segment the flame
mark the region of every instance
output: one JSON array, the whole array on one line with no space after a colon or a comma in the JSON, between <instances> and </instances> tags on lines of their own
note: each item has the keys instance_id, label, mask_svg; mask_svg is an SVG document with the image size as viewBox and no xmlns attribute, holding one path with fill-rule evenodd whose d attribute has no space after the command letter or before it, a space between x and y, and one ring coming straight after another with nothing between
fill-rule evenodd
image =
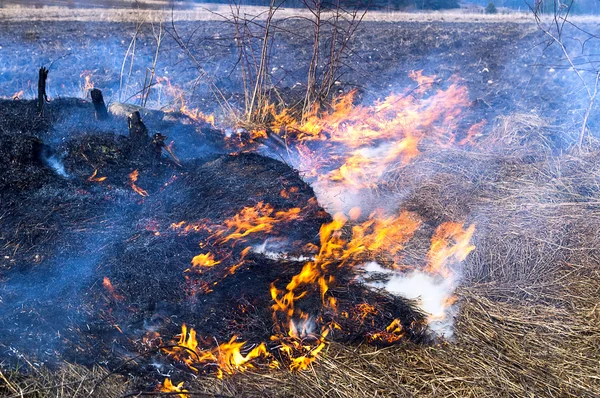
<instances>
[{"instance_id":1,"label":"flame","mask_svg":"<svg viewBox=\"0 0 600 398\"><path fill-rule=\"evenodd\" d=\"M362 324L364 322L367 317L371 315L375 315L379 312L373 305L366 303L362 303L356 306L356 313Z\"/></svg>"},{"instance_id":2,"label":"flame","mask_svg":"<svg viewBox=\"0 0 600 398\"><path fill-rule=\"evenodd\" d=\"M186 235L190 233L204 231L208 232L212 232L211 228L208 224L209 220L202 220L195 222L189 223L186 221L182 221L170 224L170 229L174 231L178 231L178 235Z\"/></svg>"},{"instance_id":3,"label":"flame","mask_svg":"<svg viewBox=\"0 0 600 398\"><path fill-rule=\"evenodd\" d=\"M82 92L84 99L88 94L88 92L94 88L94 84L91 79L92 75L92 72L86 70L80 74L80 77L84 78L84 82L82 88Z\"/></svg>"},{"instance_id":4,"label":"flame","mask_svg":"<svg viewBox=\"0 0 600 398\"><path fill-rule=\"evenodd\" d=\"M276 335L271 337L271 340L276 341L280 341L279 351L287 357L290 362L289 367L290 371L301 371L307 369L311 363L315 361L320 353L325 347L327 345L326 338L329 332L329 330L325 328L319 336L310 336L317 338L313 341L306 343L298 336L292 336L292 332L289 337L278 336Z\"/></svg>"},{"instance_id":5,"label":"flame","mask_svg":"<svg viewBox=\"0 0 600 398\"><path fill-rule=\"evenodd\" d=\"M213 267L216 265L220 264L220 261L215 261L214 257L212 253L206 253L204 254L200 254L195 256L192 260L192 265L195 267Z\"/></svg>"},{"instance_id":6,"label":"flame","mask_svg":"<svg viewBox=\"0 0 600 398\"><path fill-rule=\"evenodd\" d=\"M120 301L124 299L125 298L121 295L117 294L109 278L105 276L103 279L103 285L106 290L110 293L115 300Z\"/></svg>"},{"instance_id":7,"label":"flame","mask_svg":"<svg viewBox=\"0 0 600 398\"><path fill-rule=\"evenodd\" d=\"M249 236L260 232L265 233L270 233L276 224L284 221L288 222L301 218L301 208L293 208L288 210L275 212L271 205L260 202L253 207L246 207L234 216L224 221L224 228L216 232L213 236L219 238L217 243L222 244L232 241L238 241Z\"/></svg>"},{"instance_id":8,"label":"flame","mask_svg":"<svg viewBox=\"0 0 600 398\"><path fill-rule=\"evenodd\" d=\"M173 385L170 379L171 378L166 377L164 382L160 385L159 386L159 391L162 392L173 393L177 392L182 394L177 394L178 397L183 398L188 398L190 394L185 394L187 390L183 389L184 382L182 382L176 385Z\"/></svg>"},{"instance_id":9,"label":"flame","mask_svg":"<svg viewBox=\"0 0 600 398\"><path fill-rule=\"evenodd\" d=\"M452 261L459 262L464 260L475 247L470 242L475 230L475 225L470 225L466 230L462 229L464 225L460 223L447 222L440 225L436 230L434 235L431 240L431 246L427 256L427 261L426 271L435 274L439 274L448 279L452 274L452 270L448 266Z\"/></svg>"},{"instance_id":10,"label":"flame","mask_svg":"<svg viewBox=\"0 0 600 398\"><path fill-rule=\"evenodd\" d=\"M354 105L356 89L334 100L330 110L324 111L315 106L303 119L296 118L290 109L283 109L278 112L273 104L267 104L262 112L271 116L270 130L278 133L285 141L296 149L297 154L290 162L305 175L317 178L324 192L331 191L331 185L343 187L349 191L375 187L390 167L406 165L421 153L419 146L424 142L446 147L454 144L469 145L479 134L482 123L473 126L462 139L456 143L460 116L470 104L466 88L455 79L445 88L437 88L438 77L425 75L420 71L413 71L408 75L418 84L415 88L396 94L392 94L370 106ZM265 138L264 130L251 132L252 139Z\"/></svg>"},{"instance_id":11,"label":"flame","mask_svg":"<svg viewBox=\"0 0 600 398\"><path fill-rule=\"evenodd\" d=\"M320 231L320 244L313 260L305 263L300 272L293 276L282 290L275 283L271 284L270 291L272 302L271 306L275 332L270 339L289 364L289 370L296 371L307 369L318 357L327 344L326 338L330 330L342 328L335 320L337 315L345 319L351 318L363 324L368 322L375 327L375 317L380 315L379 309L369 303L362 303L355 306L350 315L347 311L338 314L337 301L331 291L336 282L335 273L341 268L352 268L376 257L386 259L394 267L400 268L402 250L421 225L420 218L404 209L396 215L388 215L380 210L373 212L365 221L357 222L361 212L354 209L352 224L343 213L336 214L332 222L322 225ZM200 368L216 367L216 376L221 378L225 375L247 370L257 365L256 359L272 358L264 342L245 354L241 353L247 342L239 341L235 335L226 343L220 344L213 348L199 349L195 330L183 325L176 347L163 349L172 357L183 362L191 369L198 372ZM270 205L261 202L253 207L246 207L232 217L225 220L222 226L212 226L201 222L197 227L209 231L217 231L210 235L216 239L215 244L233 246L256 233L272 233L275 223L298 219L302 212L297 209L276 212ZM438 227L431 239L431 246L424 271L446 278L452 279L452 263L464 260L474 247L470 242L475 229L474 224L465 229L461 223L445 222ZM366 335L370 342L392 344L402 339L406 333L399 319L395 319L383 330ZM323 313L329 314L326 322L321 314L310 315L301 311L298 302L314 294L319 294ZM196 255L192 260L192 269L211 269L222 263L210 251ZM238 263L221 268L225 278L242 265L250 247L246 247L242 252ZM196 225L180 222L171 224L171 229L180 231ZM453 295L444 299L444 306L450 306L457 300ZM283 363L277 360L271 360L269 367L278 369ZM431 313L428 322L434 321L445 314ZM196 281L206 288L206 295L210 292L210 285L203 281ZM314 332L321 323L321 333Z\"/></svg>"},{"instance_id":12,"label":"flame","mask_svg":"<svg viewBox=\"0 0 600 398\"><path fill-rule=\"evenodd\" d=\"M24 93L24 92L25 91L21 90L17 92L10 98L13 100L20 100Z\"/></svg>"},{"instance_id":13,"label":"flame","mask_svg":"<svg viewBox=\"0 0 600 398\"><path fill-rule=\"evenodd\" d=\"M278 330L283 330L278 315L283 314L287 324L295 317L303 317L302 313L297 311L295 303L305 297L315 290L320 292L322 304L326 308L336 312L335 298L327 295L331 284L336 281L332 274L338 268L346 266L352 267L361 263L371 255L384 252L394 256L404 248L404 244L411 238L420 225L420 221L411 213L403 211L398 215L386 217L380 212L374 212L368 220L351 228L351 239L343 239L342 230L348 219L341 213L336 214L333 221L322 226L320 230L320 249L314 260L305 264L300 272L292 278L285 288L280 290L272 283L270 289L274 322L279 325Z\"/></svg>"},{"instance_id":14,"label":"flame","mask_svg":"<svg viewBox=\"0 0 600 398\"><path fill-rule=\"evenodd\" d=\"M319 345L310 350L308 354L293 358L290 366L290 370L295 371L299 371L307 369L310 364L317 358L318 354L322 351L326 344L323 338Z\"/></svg>"},{"instance_id":15,"label":"flame","mask_svg":"<svg viewBox=\"0 0 600 398\"><path fill-rule=\"evenodd\" d=\"M255 366L251 363L254 359L263 358L267 358L269 354L264 343L260 344L251 350L244 356L241 351L247 343L237 341L237 336L234 335L227 343L223 343L212 349L204 350L199 349L195 330L191 327L188 334L187 325L183 324L181 334L176 346L172 348L164 348L164 351L173 356L175 359L183 361L189 368L197 372L199 365L216 364L217 368L217 377L222 378L224 374L232 374L236 372L242 372Z\"/></svg>"},{"instance_id":16,"label":"flame","mask_svg":"<svg viewBox=\"0 0 600 398\"><path fill-rule=\"evenodd\" d=\"M386 327L385 331L374 333L366 337L370 342L381 342L389 344L392 344L400 340L404 335L403 327L399 319L395 319Z\"/></svg>"},{"instance_id":17,"label":"flame","mask_svg":"<svg viewBox=\"0 0 600 398\"><path fill-rule=\"evenodd\" d=\"M148 192L141 188L135 184L138 179L139 175L139 173L137 169L135 170L129 174L129 178L132 189L137 193L142 196L145 197L149 196Z\"/></svg>"},{"instance_id":18,"label":"flame","mask_svg":"<svg viewBox=\"0 0 600 398\"><path fill-rule=\"evenodd\" d=\"M167 112L178 111L196 122L208 123L214 127L215 121L214 115L207 115L203 113L197 108L190 108L188 107L184 98L185 91L177 86L173 85L167 77L157 77L157 84L160 88L164 87L167 94L171 96L173 100L171 105ZM176 103L179 103L179 107L177 107Z\"/></svg>"},{"instance_id":19,"label":"flame","mask_svg":"<svg viewBox=\"0 0 600 398\"><path fill-rule=\"evenodd\" d=\"M102 182L106 180L108 178L104 176L102 177L96 177L98 172L98 171L96 168L93 173L87 180L90 182Z\"/></svg>"},{"instance_id":20,"label":"flame","mask_svg":"<svg viewBox=\"0 0 600 398\"><path fill-rule=\"evenodd\" d=\"M194 330L182 326L178 347L164 350L194 370L210 367L217 370L217 377L251 368L262 362L257 358L270 359L269 366L275 368L287 365L293 371L307 369L326 347L328 334L340 329L349 322L372 328L366 339L372 342L390 344L400 341L407 333L399 319L380 318L387 315L371 303L362 303L352 307L339 303L335 296L340 284L353 268L376 259L395 277L410 282L409 276L419 273L433 287L441 281L444 289L430 314L428 322L446 314L437 303L446 308L455 304L454 287L456 263L463 261L474 248L470 242L476 227L450 222L439 225L431 238L431 246L422 267L413 267L408 274L402 260L403 249L421 226L420 217L405 210L390 214L380 209L366 215L359 206L336 214L332 221L321 226L318 246L311 244L303 246L315 256L288 280L276 280L270 286L271 307L273 322L270 350L280 354L277 360L272 360L264 342L244 355L246 343L233 336L229 342L199 349ZM355 90L337 98L329 111L315 106L302 120L289 109L278 110L270 103L261 112L272 116L269 127L239 133L241 149L244 139L267 139L274 130L285 144L287 154L306 178L324 192L331 192L333 187L356 193L379 187L389 171L409 163L430 145L441 147L472 145L485 124L479 123L463 130L459 118L470 104L466 89L456 79L443 86L435 76L426 76L419 70L409 74L416 84L414 88L378 101L372 106L354 105ZM170 228L180 234L200 232L209 234L210 247L218 256L204 250L193 258L186 279L208 294L215 285L242 266L250 248L247 243L251 239L277 234L281 224L301 220L306 209L295 208L278 212L268 203L259 202L254 206L244 208L217 226L207 220L174 222ZM189 112L183 99L183 92L165 79L159 81L176 100L182 113ZM293 188L283 188L278 194L284 199L291 199L298 191ZM321 302L321 307L313 313L304 312L305 302ZM232 248L246 242L241 254Z\"/></svg>"}]
</instances>

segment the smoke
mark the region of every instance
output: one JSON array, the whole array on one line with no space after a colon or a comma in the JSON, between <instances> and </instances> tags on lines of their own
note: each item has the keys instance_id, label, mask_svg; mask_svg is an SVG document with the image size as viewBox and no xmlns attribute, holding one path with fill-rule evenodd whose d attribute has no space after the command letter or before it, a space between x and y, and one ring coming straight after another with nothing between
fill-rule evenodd
<instances>
[{"instance_id":1,"label":"smoke","mask_svg":"<svg viewBox=\"0 0 600 398\"><path fill-rule=\"evenodd\" d=\"M75 255L69 250L51 260L45 261L40 257L40 265L32 261L28 269L11 272L5 275L0 290L0 332L2 336L2 345L9 347L12 355L19 356L33 349L37 352L40 360L53 360L63 352L66 334L81 328L87 318L86 314L74 309L81 308L80 302L85 294L85 287L89 285L95 269L103 256L105 246L118 238L99 234L94 234L81 242L86 252Z\"/></svg>"},{"instance_id":2,"label":"smoke","mask_svg":"<svg viewBox=\"0 0 600 398\"><path fill-rule=\"evenodd\" d=\"M428 326L436 336L448 339L453 338L453 318L458 310L457 305L452 305L454 298L454 291L458 285L459 280L456 276L444 277L417 270L402 272L385 269L375 262L369 262L362 267L366 274L362 277L367 286L378 289L382 289L391 294L415 301L417 305L427 316ZM385 281L380 280L383 275Z\"/></svg>"},{"instance_id":3,"label":"smoke","mask_svg":"<svg viewBox=\"0 0 600 398\"><path fill-rule=\"evenodd\" d=\"M47 157L43 152L42 157L43 162L49 167L53 169L55 173L62 177L67 178L71 176L66 172L65 167L61 159L55 155L51 154Z\"/></svg>"}]
</instances>

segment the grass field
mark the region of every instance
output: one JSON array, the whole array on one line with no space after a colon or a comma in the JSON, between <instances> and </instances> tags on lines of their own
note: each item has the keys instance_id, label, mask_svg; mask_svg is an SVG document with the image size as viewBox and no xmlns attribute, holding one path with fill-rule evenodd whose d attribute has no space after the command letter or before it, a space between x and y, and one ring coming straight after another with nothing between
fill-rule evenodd
<instances>
[{"instance_id":1,"label":"grass field","mask_svg":"<svg viewBox=\"0 0 600 398\"><path fill-rule=\"evenodd\" d=\"M378 201L409 208L428 221L461 220L476 224L475 251L462 263L462 281L456 292L459 302L453 339L425 345L406 342L385 348L364 344L329 343L309 369L298 373L285 370L251 370L220 379L210 376L186 375L184 387L191 396L222 397L597 397L600 393L600 155L598 104L593 107L583 145L578 145L581 124L588 102L580 83L556 47L550 47L529 14L486 15L461 12L403 13L367 13L354 39L339 86L339 94L358 89L357 102L368 104L415 84L407 77L412 69L439 77L442 84L456 77L467 89L470 104L467 125L485 120L485 128L471 147L425 145L411 163L389 166L373 194ZM130 71L132 93L140 87L157 47L152 22L174 23L210 76L234 106L241 106L243 92L231 26L222 22L229 8L214 5L172 10L68 8L58 5L34 8L11 4L0 8L0 96L8 97L23 89L25 97L34 98L37 67L56 60L49 85L51 96L84 96L82 74L88 70L96 86L102 88L112 103L124 98L119 85L121 69L138 22L145 22L136 35L138 50ZM12 348L0 339L0 397L116 397L157 395L152 384L119 368L110 370L101 364L91 368L72 362L49 366L26 356L16 358L21 365L16 368ZM270 77L281 93L290 93L305 76L311 48L310 25L293 17L309 15L295 10L282 10L276 47L272 52ZM196 81L198 70L168 36L162 46L156 70L184 89L188 106L221 114L220 123L228 119L206 86ZM0 255L5 259L14 256L13 230L1 230ZM155 108L168 108L172 99L157 90L152 98ZM586 29L594 29L599 22L591 17L572 20ZM0 279L11 265L0 261ZM248 14L261 15L260 8L247 8ZM575 29L568 36L575 43L579 34ZM156 371L150 377L159 381L165 376ZM31 227L46 229L44 220ZM0 221L11 214L0 210Z\"/></svg>"}]
</instances>

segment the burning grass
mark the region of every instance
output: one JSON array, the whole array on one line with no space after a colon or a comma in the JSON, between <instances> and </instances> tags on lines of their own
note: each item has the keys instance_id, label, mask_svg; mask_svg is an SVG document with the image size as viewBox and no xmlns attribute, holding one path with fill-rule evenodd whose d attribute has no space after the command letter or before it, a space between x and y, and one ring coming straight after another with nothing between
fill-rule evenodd
<instances>
[{"instance_id":1,"label":"burning grass","mask_svg":"<svg viewBox=\"0 0 600 398\"><path fill-rule=\"evenodd\" d=\"M2 226L4 291L5 338L1 343L11 360L33 357L56 366L55 359L105 365L115 373L133 375L129 385L120 388L186 395L239 396L517 396L532 395L591 396L598 388L598 290L598 169L594 142L583 150L564 150L569 137L532 114L506 117L484 132L484 123L465 124L472 103L458 80L442 83L416 72L410 75L418 87L369 106L353 106L352 92L336 101L329 112L315 110L301 122L273 109L270 126L235 137L192 119L184 130L156 115L146 120L169 130L190 147L206 154L174 162L135 148L134 138L116 134L118 119L86 134L76 134L82 126L60 116L68 112L91 112L84 102L61 100L49 105L47 124L32 125L28 136L20 133L20 118L33 104L21 101L1 101L5 126L3 197L8 202ZM77 396L81 392L31 384L26 375L15 373L3 378L8 394L28 393ZM100 384L115 396L122 393L108 378L91 373L78 379L96 384L87 394L100 396ZM326 214L307 181L315 186L319 200L335 215ZM58 137L65 141L54 149L44 146ZM299 173L273 158L284 159L304 173ZM22 345L23 335L33 344Z\"/></svg>"},{"instance_id":2,"label":"burning grass","mask_svg":"<svg viewBox=\"0 0 600 398\"><path fill-rule=\"evenodd\" d=\"M452 340L428 345L416 344L405 338L390 347L383 348L365 344L350 344L331 341L318 346L318 359L309 362L305 371L247 367L247 357L264 355L263 346L253 345L244 350L238 341L225 341L204 353L209 362L224 363L219 369L231 374L221 380L204 376L180 381L176 374L155 389L194 396L327 396L348 397L395 396L488 397L555 396L594 397L599 389L600 315L598 308L600 273L598 253L600 230L597 195L600 170L595 160L598 153L592 144L583 152L569 151L553 156L556 131L541 119L531 116L515 115L499 121L498 125L478 142L479 148L468 151L437 147L421 148L426 155L388 170L374 194L389 201L404 201L408 209L427 222L423 227L430 231L447 221L461 219L478 224L473 243L477 248L463 263L461 268L462 286L456 292L459 302ZM73 365L62 365L52 372L31 364L29 374L3 371L1 390L6 396L121 396L148 382L134 378L127 381L102 369L92 370ZM239 218L250 210L228 218L232 224L213 238L224 242L232 233L241 238L265 229ZM414 244L403 244L404 262L425 257L426 250ZM278 213L259 204L257 217L272 223ZM111 296L130 289L115 283ZM181 223L172 233L192 233ZM187 331L181 334L185 347L190 336ZM128 185L127 174L123 174L123 185ZM224 355L229 348L233 349L232 357ZM244 366L244 373L232 372ZM199 254L190 252L190 261ZM86 179L96 170L90 169Z\"/></svg>"}]
</instances>

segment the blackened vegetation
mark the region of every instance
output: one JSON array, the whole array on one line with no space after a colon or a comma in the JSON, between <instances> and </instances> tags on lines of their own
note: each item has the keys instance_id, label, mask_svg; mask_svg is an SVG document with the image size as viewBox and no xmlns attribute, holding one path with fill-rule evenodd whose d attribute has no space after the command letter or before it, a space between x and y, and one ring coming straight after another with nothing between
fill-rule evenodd
<instances>
[{"instance_id":1,"label":"blackened vegetation","mask_svg":"<svg viewBox=\"0 0 600 398\"><path fill-rule=\"evenodd\" d=\"M95 88L90 91L90 95L95 109L95 113L96 119L101 120L107 120L110 116L108 113L101 90Z\"/></svg>"},{"instance_id":2,"label":"blackened vegetation","mask_svg":"<svg viewBox=\"0 0 600 398\"><path fill-rule=\"evenodd\" d=\"M264 243L264 235L226 246L217 244L212 232L241 210L264 202L278 211L303 208L300 219L279 224L268 234L287 251L299 253L306 243L318 244L319 227L332 219L317 203L312 188L302 181L296 171L278 161L250 153L226 154L232 150L223 133L208 126L181 122L161 113L132 113L129 118L115 116L101 122L93 119L94 105L78 99L61 99L47 103L45 118L37 117L35 101L0 101L0 303L0 360L17 360L21 355L51 364L63 359L89 365L101 363L115 369L130 357L145 354L118 371L136 372L152 380L161 378L151 363L173 366L157 348L159 340L144 339L157 331L163 339L160 344L170 344L184 322L193 327L209 342L227 342L234 334L251 343L268 342L273 330L269 284L274 283L281 288L303 267L303 261L275 260L251 251L233 274L230 267L241 262L243 249ZM332 337L343 341L362 342L373 332L384 330L395 317L401 320L409 341L423 341L422 316L401 300L365 290L348 270L340 273L332 290L342 311L350 311L361 303L377 304L379 311L367 320L348 317ZM195 254L211 252L222 263L203 273L187 271ZM322 313L319 294L303 303L304 311L330 319L332 314ZM167 136L174 140L173 151L183 159L179 164L157 147L156 133L163 144ZM206 226L187 234L171 225L182 221ZM134 184L148 193L145 197L133 191ZM131 178L137 169L137 181Z\"/></svg>"},{"instance_id":3,"label":"blackened vegetation","mask_svg":"<svg viewBox=\"0 0 600 398\"><path fill-rule=\"evenodd\" d=\"M42 66L39 71L38 86L38 110L39 114L43 116L45 103L49 101L46 93L46 82L48 75L48 69Z\"/></svg>"}]
</instances>

